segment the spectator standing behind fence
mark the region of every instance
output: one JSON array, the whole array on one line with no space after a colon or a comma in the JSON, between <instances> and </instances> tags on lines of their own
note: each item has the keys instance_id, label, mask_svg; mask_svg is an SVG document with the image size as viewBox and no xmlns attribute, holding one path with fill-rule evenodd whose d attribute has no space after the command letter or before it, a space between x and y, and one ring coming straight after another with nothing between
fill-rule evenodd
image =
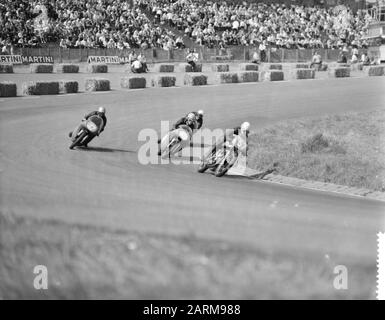
<instances>
[{"instance_id":1,"label":"spectator standing behind fence","mask_svg":"<svg viewBox=\"0 0 385 320\"><path fill-rule=\"evenodd\" d=\"M262 40L264 41L259 45L260 59L261 62L266 62L266 40Z\"/></svg>"},{"instance_id":2,"label":"spectator standing behind fence","mask_svg":"<svg viewBox=\"0 0 385 320\"><path fill-rule=\"evenodd\" d=\"M142 73L143 71L142 65L140 61L137 59L133 61L131 65L131 71L134 73Z\"/></svg>"},{"instance_id":3,"label":"spectator standing behind fence","mask_svg":"<svg viewBox=\"0 0 385 320\"><path fill-rule=\"evenodd\" d=\"M360 62L359 61L358 56L355 54L353 54L351 60L349 61L353 64Z\"/></svg>"},{"instance_id":4,"label":"spectator standing behind fence","mask_svg":"<svg viewBox=\"0 0 385 320\"><path fill-rule=\"evenodd\" d=\"M370 59L367 53L365 52L364 52L361 57L361 63L365 66L369 66L370 64Z\"/></svg>"},{"instance_id":5,"label":"spectator standing behind fence","mask_svg":"<svg viewBox=\"0 0 385 320\"><path fill-rule=\"evenodd\" d=\"M354 47L352 51L351 63L358 63L359 61L359 52L357 48L358 47Z\"/></svg>"},{"instance_id":6,"label":"spectator standing behind fence","mask_svg":"<svg viewBox=\"0 0 385 320\"><path fill-rule=\"evenodd\" d=\"M137 58L137 56L134 50L130 52L128 60L129 60L129 64L131 65Z\"/></svg>"},{"instance_id":7,"label":"spectator standing behind fence","mask_svg":"<svg viewBox=\"0 0 385 320\"><path fill-rule=\"evenodd\" d=\"M259 64L260 62L260 56L257 50L255 50L252 56L251 63Z\"/></svg>"},{"instance_id":8,"label":"spectator standing behind fence","mask_svg":"<svg viewBox=\"0 0 385 320\"><path fill-rule=\"evenodd\" d=\"M191 65L193 73L197 71L196 66L197 61L198 63L198 54L195 49L190 49L186 57L186 59L187 63Z\"/></svg>"},{"instance_id":9,"label":"spectator standing behind fence","mask_svg":"<svg viewBox=\"0 0 385 320\"><path fill-rule=\"evenodd\" d=\"M346 52L343 50L341 50L339 56L338 60L337 62L342 64L346 64L347 63L347 59Z\"/></svg>"},{"instance_id":10,"label":"spectator standing behind fence","mask_svg":"<svg viewBox=\"0 0 385 320\"><path fill-rule=\"evenodd\" d=\"M312 63L311 61L310 67L315 69L316 71L320 71L322 68L322 58L318 51L316 51L313 56L312 59Z\"/></svg>"},{"instance_id":11,"label":"spectator standing behind fence","mask_svg":"<svg viewBox=\"0 0 385 320\"><path fill-rule=\"evenodd\" d=\"M142 68L142 72L146 73L147 72L149 71L146 60L145 55L142 53L141 52L138 56L137 60L141 63Z\"/></svg>"}]
</instances>

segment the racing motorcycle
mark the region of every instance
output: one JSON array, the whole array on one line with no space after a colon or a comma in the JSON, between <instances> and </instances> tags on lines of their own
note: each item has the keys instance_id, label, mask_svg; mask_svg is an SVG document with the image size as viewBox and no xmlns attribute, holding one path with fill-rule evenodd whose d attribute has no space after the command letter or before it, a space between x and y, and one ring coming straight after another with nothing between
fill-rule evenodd
<instances>
[{"instance_id":1,"label":"racing motorcycle","mask_svg":"<svg viewBox=\"0 0 385 320\"><path fill-rule=\"evenodd\" d=\"M78 147L83 146L89 143L96 135L99 131L102 126L104 121L101 117L97 115L94 115L89 118L83 124L82 129L78 132L77 136L70 146L69 148L72 149L75 147Z\"/></svg>"},{"instance_id":2,"label":"racing motorcycle","mask_svg":"<svg viewBox=\"0 0 385 320\"><path fill-rule=\"evenodd\" d=\"M161 144L161 154L160 152L162 158L170 157L174 155L184 148L188 144L191 139L193 134L192 130L189 126L185 125L180 125L178 128L171 131L162 139Z\"/></svg>"},{"instance_id":3,"label":"racing motorcycle","mask_svg":"<svg viewBox=\"0 0 385 320\"><path fill-rule=\"evenodd\" d=\"M221 177L227 173L230 168L234 165L238 158L239 153L244 147L242 140L238 135L237 137L233 139L232 143L227 142L220 148L214 153L210 153L203 158L201 163L198 169L198 172L202 173L209 169L213 171L216 177Z\"/></svg>"}]
</instances>

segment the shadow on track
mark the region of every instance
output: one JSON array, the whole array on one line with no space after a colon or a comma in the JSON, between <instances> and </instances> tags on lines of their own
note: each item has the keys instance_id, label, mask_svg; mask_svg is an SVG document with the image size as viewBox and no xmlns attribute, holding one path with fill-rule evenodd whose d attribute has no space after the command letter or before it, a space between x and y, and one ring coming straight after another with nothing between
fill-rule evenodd
<instances>
[{"instance_id":1,"label":"shadow on track","mask_svg":"<svg viewBox=\"0 0 385 320\"><path fill-rule=\"evenodd\" d=\"M270 174L276 171L275 169L267 169L269 170L259 172L241 175L239 174L227 174L223 177L220 178L223 179L231 179L235 180L246 179L251 179L260 180L262 179L269 174ZM215 172L213 171L208 171L209 174L214 175L215 175Z\"/></svg>"},{"instance_id":2,"label":"shadow on track","mask_svg":"<svg viewBox=\"0 0 385 320\"><path fill-rule=\"evenodd\" d=\"M131 150L117 149L113 148L97 147L86 147L88 148L82 147L77 147L77 150L94 152L98 152L113 153L136 153L136 152Z\"/></svg>"}]
</instances>

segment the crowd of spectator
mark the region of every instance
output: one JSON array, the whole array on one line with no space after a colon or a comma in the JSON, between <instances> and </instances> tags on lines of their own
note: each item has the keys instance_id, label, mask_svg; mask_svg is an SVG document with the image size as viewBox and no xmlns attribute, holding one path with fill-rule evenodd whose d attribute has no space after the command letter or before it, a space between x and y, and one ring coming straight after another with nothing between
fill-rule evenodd
<instances>
[{"instance_id":1,"label":"crowd of spectator","mask_svg":"<svg viewBox=\"0 0 385 320\"><path fill-rule=\"evenodd\" d=\"M361 46L366 44L362 39L366 32L370 18L366 11L360 10L354 14L348 8L340 7L328 9L317 7L307 7L295 5L254 3L238 2L234 4L227 2L199 0L140 0L149 6L157 21L161 24L168 24L184 31L185 35L193 39L197 44L212 47L231 45L258 45L263 42L268 46L280 48L340 48L345 44Z\"/></svg>"},{"instance_id":2,"label":"crowd of spectator","mask_svg":"<svg viewBox=\"0 0 385 320\"><path fill-rule=\"evenodd\" d=\"M229 2L198 0L81 0L1 0L0 5L0 44L2 48L9 46L25 46L34 47L49 42L58 42L61 47L114 48L120 49L135 48L145 49L153 47L158 47L167 50L174 48L184 48L184 38L188 38L196 44L211 47L225 47L229 45L259 46L273 48L340 48L346 45L360 47L367 45L363 39L371 17L363 10L353 13L348 9L340 7L336 8L307 7L295 5L275 4L268 4L252 2L233 3Z\"/></svg>"},{"instance_id":3,"label":"crowd of spectator","mask_svg":"<svg viewBox=\"0 0 385 320\"><path fill-rule=\"evenodd\" d=\"M4 44L20 46L36 47L48 42L58 42L62 48L72 47L79 48L83 47L92 48L115 48L119 49L132 48L138 48L145 49L153 47L160 47L164 49L174 48L178 39L172 31L154 25L138 5L126 0L11 0L0 3L0 23L3 27L0 31L0 42Z\"/></svg>"}]
</instances>

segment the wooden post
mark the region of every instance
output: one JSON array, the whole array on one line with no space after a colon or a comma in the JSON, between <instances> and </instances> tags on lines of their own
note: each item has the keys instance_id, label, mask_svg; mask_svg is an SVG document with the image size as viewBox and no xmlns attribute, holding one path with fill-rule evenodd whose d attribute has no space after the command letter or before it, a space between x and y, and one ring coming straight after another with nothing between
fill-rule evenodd
<instances>
[{"instance_id":1,"label":"wooden post","mask_svg":"<svg viewBox=\"0 0 385 320\"><path fill-rule=\"evenodd\" d=\"M168 59L170 63L173 59L173 51L174 50L170 49L168 51Z\"/></svg>"}]
</instances>

